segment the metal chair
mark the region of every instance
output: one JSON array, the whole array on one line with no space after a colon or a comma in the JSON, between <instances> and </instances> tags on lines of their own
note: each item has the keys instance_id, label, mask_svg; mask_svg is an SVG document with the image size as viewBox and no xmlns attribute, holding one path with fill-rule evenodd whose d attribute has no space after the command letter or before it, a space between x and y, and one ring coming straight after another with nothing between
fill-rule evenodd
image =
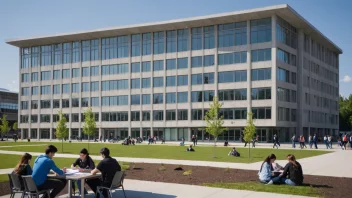
<instances>
[{"instance_id":1,"label":"metal chair","mask_svg":"<svg viewBox=\"0 0 352 198\"><path fill-rule=\"evenodd\" d=\"M19 193L23 194L20 196L23 198L24 196L24 187L22 181L21 183L21 179L19 175L13 174L8 174L10 184L11 192L10 198L14 198L15 194Z\"/></svg>"},{"instance_id":2,"label":"metal chair","mask_svg":"<svg viewBox=\"0 0 352 198\"><path fill-rule=\"evenodd\" d=\"M112 198L112 192L113 190L117 190L118 188L122 187L123 193L124 193L124 197L126 198L126 197L123 184L124 179L125 175L125 171L119 171L115 173L112 183L110 187L100 186L97 187L96 196L97 194L97 193L101 193L102 190L108 190L108 197L111 198Z\"/></svg>"},{"instance_id":3,"label":"metal chair","mask_svg":"<svg viewBox=\"0 0 352 198\"><path fill-rule=\"evenodd\" d=\"M37 198L39 198L39 195L43 195L47 194L48 196L48 198L50 198L50 190L46 190L38 191L37 187L35 183L32 178L32 176L22 176L23 181L25 188L25 194L32 198L33 196Z\"/></svg>"}]
</instances>

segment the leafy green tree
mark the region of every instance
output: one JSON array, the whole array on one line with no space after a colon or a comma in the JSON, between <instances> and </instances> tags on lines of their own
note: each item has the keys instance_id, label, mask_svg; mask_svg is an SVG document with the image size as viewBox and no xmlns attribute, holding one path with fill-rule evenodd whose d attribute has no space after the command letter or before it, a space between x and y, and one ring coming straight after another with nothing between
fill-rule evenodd
<instances>
[{"instance_id":1,"label":"leafy green tree","mask_svg":"<svg viewBox=\"0 0 352 198\"><path fill-rule=\"evenodd\" d=\"M248 112L247 117L247 125L244 129L244 141L249 143L248 149L249 159L250 157L250 143L253 139L256 129L256 127L253 122L253 117L252 119L253 114L252 112Z\"/></svg>"},{"instance_id":2,"label":"leafy green tree","mask_svg":"<svg viewBox=\"0 0 352 198\"><path fill-rule=\"evenodd\" d=\"M13 127L13 130L17 131L18 129L18 123L16 122L14 123L12 129Z\"/></svg>"},{"instance_id":3,"label":"leafy green tree","mask_svg":"<svg viewBox=\"0 0 352 198\"><path fill-rule=\"evenodd\" d=\"M83 133L87 135L88 137L88 149L89 151L89 146L90 136L93 136L95 134L96 130L96 123L94 115L90 106L84 113L84 118Z\"/></svg>"},{"instance_id":4,"label":"leafy green tree","mask_svg":"<svg viewBox=\"0 0 352 198\"><path fill-rule=\"evenodd\" d=\"M2 118L0 118L1 123L0 126L1 138L2 138L1 140L3 141L3 135L9 132L10 128L9 124L6 118L8 116L5 114L3 114Z\"/></svg>"},{"instance_id":5,"label":"leafy green tree","mask_svg":"<svg viewBox=\"0 0 352 198\"><path fill-rule=\"evenodd\" d=\"M64 152L63 149L63 143L64 139L68 138L69 132L69 131L66 124L67 122L66 118L63 114L61 110L58 113L59 117L59 121L57 122L56 131L55 136L56 134L57 139L61 140L62 142L62 153Z\"/></svg>"},{"instance_id":6,"label":"leafy green tree","mask_svg":"<svg viewBox=\"0 0 352 198\"><path fill-rule=\"evenodd\" d=\"M205 130L214 137L214 142L213 157L216 157L215 149L216 147L216 143L218 136L228 129L224 127L223 126L224 122L223 120L223 116L219 116L219 110L220 110L222 106L221 102L220 104L217 97L214 97L213 99L213 103L210 104L210 108L207 112L205 116L206 126Z\"/></svg>"}]
</instances>

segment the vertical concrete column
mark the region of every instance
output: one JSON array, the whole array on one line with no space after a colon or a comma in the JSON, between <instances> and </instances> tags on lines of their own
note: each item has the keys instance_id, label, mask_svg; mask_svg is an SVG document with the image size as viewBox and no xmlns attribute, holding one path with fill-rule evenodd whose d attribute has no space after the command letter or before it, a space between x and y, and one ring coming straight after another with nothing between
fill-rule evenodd
<instances>
[{"instance_id":1,"label":"vertical concrete column","mask_svg":"<svg viewBox=\"0 0 352 198\"><path fill-rule=\"evenodd\" d=\"M214 47L215 51L214 60L215 69L214 80L215 86L214 95L218 97L218 86L219 88L218 83L219 79L218 78L218 27L216 24L214 27ZM204 74L204 69L203 72Z\"/></svg>"},{"instance_id":2,"label":"vertical concrete column","mask_svg":"<svg viewBox=\"0 0 352 198\"><path fill-rule=\"evenodd\" d=\"M298 29L298 39L297 62L296 66L297 68L297 89L296 93L297 103L296 117L297 127L297 134L303 134L303 122L304 116L303 107L303 95L304 97L303 88L303 75L304 55L304 33L302 29Z\"/></svg>"},{"instance_id":3,"label":"vertical concrete column","mask_svg":"<svg viewBox=\"0 0 352 198\"><path fill-rule=\"evenodd\" d=\"M21 128L21 140L23 140L24 130L25 129Z\"/></svg>"},{"instance_id":4,"label":"vertical concrete column","mask_svg":"<svg viewBox=\"0 0 352 198\"><path fill-rule=\"evenodd\" d=\"M49 131L50 135L49 133L50 141L52 140L52 134L53 130L51 126L50 128Z\"/></svg>"},{"instance_id":5,"label":"vertical concrete column","mask_svg":"<svg viewBox=\"0 0 352 198\"><path fill-rule=\"evenodd\" d=\"M103 128L99 127L99 137L98 138L100 142L100 137L102 137L102 129Z\"/></svg>"},{"instance_id":6,"label":"vertical concrete column","mask_svg":"<svg viewBox=\"0 0 352 198\"><path fill-rule=\"evenodd\" d=\"M248 64L247 73L247 108L247 112L252 112L252 108L251 91L252 86L251 73L252 66L251 59L251 51L250 34L250 20L248 20L247 23L247 66Z\"/></svg>"},{"instance_id":7,"label":"vertical concrete column","mask_svg":"<svg viewBox=\"0 0 352 198\"><path fill-rule=\"evenodd\" d=\"M69 131L69 137L68 138L70 142L71 140L72 132L72 128L70 126ZM72 118L71 117L71 119L72 119Z\"/></svg>"},{"instance_id":8,"label":"vertical concrete column","mask_svg":"<svg viewBox=\"0 0 352 198\"><path fill-rule=\"evenodd\" d=\"M271 100L272 101L271 118L272 125L275 126L277 125L277 100L277 75L276 56L277 51L276 36L276 29L277 17L275 14L271 16L272 22L272 42L271 55L272 71L271 80L272 84L271 91L272 92L271 95L272 95Z\"/></svg>"},{"instance_id":9,"label":"vertical concrete column","mask_svg":"<svg viewBox=\"0 0 352 198\"><path fill-rule=\"evenodd\" d=\"M79 127L78 135L81 139L82 135L82 129L83 128Z\"/></svg>"},{"instance_id":10,"label":"vertical concrete column","mask_svg":"<svg viewBox=\"0 0 352 198\"><path fill-rule=\"evenodd\" d=\"M38 126L37 131L37 140L40 140L40 130Z\"/></svg>"},{"instance_id":11,"label":"vertical concrete column","mask_svg":"<svg viewBox=\"0 0 352 198\"><path fill-rule=\"evenodd\" d=\"M31 139L31 128L28 128L28 139Z\"/></svg>"},{"instance_id":12,"label":"vertical concrete column","mask_svg":"<svg viewBox=\"0 0 352 198\"><path fill-rule=\"evenodd\" d=\"M191 139L191 128L188 128L188 141L192 140Z\"/></svg>"}]
</instances>

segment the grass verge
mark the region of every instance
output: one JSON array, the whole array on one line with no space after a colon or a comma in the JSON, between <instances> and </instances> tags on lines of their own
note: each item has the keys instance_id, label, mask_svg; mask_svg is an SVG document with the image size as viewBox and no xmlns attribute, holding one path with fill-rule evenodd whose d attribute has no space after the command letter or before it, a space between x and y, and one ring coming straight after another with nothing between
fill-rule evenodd
<instances>
[{"instance_id":1,"label":"grass verge","mask_svg":"<svg viewBox=\"0 0 352 198\"><path fill-rule=\"evenodd\" d=\"M316 197L320 197L322 196L317 189L314 188L309 186L299 186L277 185L265 185L260 183L254 182L229 183L224 183L218 182L220 183L207 183L203 184L203 186L219 188L233 189L240 190L245 190L261 192L265 192L283 194L296 195L305 196Z\"/></svg>"}]
</instances>

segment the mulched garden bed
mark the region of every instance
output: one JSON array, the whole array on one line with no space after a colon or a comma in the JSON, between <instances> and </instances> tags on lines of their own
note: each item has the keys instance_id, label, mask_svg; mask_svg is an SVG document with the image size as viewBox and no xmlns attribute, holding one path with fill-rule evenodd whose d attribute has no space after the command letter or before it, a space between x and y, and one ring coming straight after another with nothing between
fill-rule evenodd
<instances>
[{"instance_id":1,"label":"mulched garden bed","mask_svg":"<svg viewBox=\"0 0 352 198\"><path fill-rule=\"evenodd\" d=\"M257 171L243 170L238 169L218 168L198 166L186 166L163 164L157 164L140 163L135 164L134 169L126 171L126 179L132 179L149 181L196 185L200 185L207 183L223 182L228 183L258 181ZM350 197L350 189L352 185L352 178L341 178L333 177L315 176L305 175L304 183L318 189L317 190L321 193L323 197L331 198L340 197L338 198ZM0 196L10 194L8 182L2 182L0 185ZM187 170L191 170L191 174L187 176L181 175ZM65 189L59 194L67 193L67 189ZM173 170L176 168L181 168L184 170Z\"/></svg>"}]
</instances>

